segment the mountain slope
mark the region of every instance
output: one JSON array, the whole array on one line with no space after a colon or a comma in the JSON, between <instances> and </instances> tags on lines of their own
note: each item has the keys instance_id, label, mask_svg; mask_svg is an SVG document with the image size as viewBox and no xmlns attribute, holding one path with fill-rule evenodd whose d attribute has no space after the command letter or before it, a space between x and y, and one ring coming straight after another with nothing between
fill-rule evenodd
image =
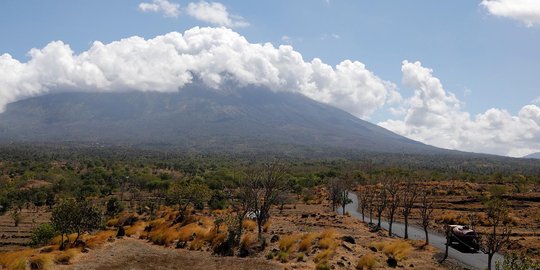
<instances>
[{"instance_id":1,"label":"mountain slope","mask_svg":"<svg viewBox=\"0 0 540 270\"><path fill-rule=\"evenodd\" d=\"M195 84L176 93L138 92L112 93L61 93L33 98L10 104L4 113L0 114L0 142L83 142L181 148L197 150L219 150L274 149L294 145L306 147L330 147L379 152L416 153L453 152L426 145L400 136L378 126L359 119L339 109L316 102L301 95L288 93L278 93L259 88L212 90Z\"/></svg>"},{"instance_id":2,"label":"mountain slope","mask_svg":"<svg viewBox=\"0 0 540 270\"><path fill-rule=\"evenodd\" d=\"M536 159L540 159L540 152L536 152L538 153L533 153L525 156L522 158L529 158Z\"/></svg>"}]
</instances>

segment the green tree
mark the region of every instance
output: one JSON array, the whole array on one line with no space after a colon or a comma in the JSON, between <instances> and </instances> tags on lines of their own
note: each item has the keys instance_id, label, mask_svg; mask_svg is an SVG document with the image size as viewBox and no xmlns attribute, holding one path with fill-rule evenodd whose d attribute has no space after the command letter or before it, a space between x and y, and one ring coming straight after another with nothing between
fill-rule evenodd
<instances>
[{"instance_id":1,"label":"green tree","mask_svg":"<svg viewBox=\"0 0 540 270\"><path fill-rule=\"evenodd\" d=\"M46 244L55 236L56 232L54 226L51 226L53 225L49 223L46 223L42 224L32 231L31 240L31 244L32 246L36 246Z\"/></svg>"},{"instance_id":2,"label":"green tree","mask_svg":"<svg viewBox=\"0 0 540 270\"><path fill-rule=\"evenodd\" d=\"M210 200L212 192L205 184L197 183L192 182L194 181L179 181L172 184L169 188L167 192L167 200L170 205L174 205L178 206L179 211L179 215L175 219L174 223L184 222L185 217L185 211L190 205L194 206L199 204L203 204L209 200Z\"/></svg>"},{"instance_id":3,"label":"green tree","mask_svg":"<svg viewBox=\"0 0 540 270\"><path fill-rule=\"evenodd\" d=\"M65 200L55 207L54 206L51 221L53 226L61 235L61 249L65 248L63 235L68 235L71 233L77 233L77 235L73 242L76 243L82 233L91 231L101 226L102 220L102 213L88 201L81 201ZM69 237L68 242L69 244Z\"/></svg>"}]
</instances>

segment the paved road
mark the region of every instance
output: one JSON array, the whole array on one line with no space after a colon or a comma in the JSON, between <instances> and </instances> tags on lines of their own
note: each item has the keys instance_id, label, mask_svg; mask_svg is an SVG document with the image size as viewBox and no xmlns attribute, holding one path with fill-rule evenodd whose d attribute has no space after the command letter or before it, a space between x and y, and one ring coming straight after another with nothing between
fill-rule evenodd
<instances>
[{"instance_id":1,"label":"paved road","mask_svg":"<svg viewBox=\"0 0 540 270\"><path fill-rule=\"evenodd\" d=\"M452 247L449 247L449 257L461 262L463 264L474 269L485 269L488 263L488 259L487 255L480 252L478 253L467 253L459 251ZM349 197L352 201L352 203L346 206L345 210L355 217L362 219L361 213L358 210L358 200L357 195L353 193L349 193ZM443 251L444 251L446 240L443 235L430 231L429 234L430 244L435 247ZM423 229L409 224L408 232L411 239L424 240L425 236ZM404 233L404 224L394 222L392 232L398 236L403 237ZM493 261L493 269L495 269L495 260L501 260L504 258L499 254L495 254ZM382 222L382 226L384 229L388 229L388 222Z\"/></svg>"}]
</instances>

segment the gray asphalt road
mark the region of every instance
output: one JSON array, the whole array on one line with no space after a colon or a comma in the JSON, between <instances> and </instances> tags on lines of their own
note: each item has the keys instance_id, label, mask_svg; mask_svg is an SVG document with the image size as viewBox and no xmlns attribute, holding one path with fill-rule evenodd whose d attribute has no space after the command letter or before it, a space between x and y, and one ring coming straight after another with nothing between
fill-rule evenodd
<instances>
[{"instance_id":1,"label":"gray asphalt road","mask_svg":"<svg viewBox=\"0 0 540 270\"><path fill-rule=\"evenodd\" d=\"M486 254L480 252L476 253L470 253L462 252L450 246L449 251L449 257L461 262L463 264L474 269L483 269L487 268L488 258ZM435 232L429 231L430 244L444 252L446 240L444 236ZM355 217L362 219L361 213L358 210L358 200L357 195L353 193L349 193L349 197L352 201L352 203L346 206L345 210ZM424 230L416 226L409 225L409 239L425 240L425 235ZM394 222L393 227L393 234L403 238L404 232L404 224ZM495 254L493 261L493 269L495 269L495 261L504 259L500 254ZM383 222L382 227L387 230L388 226L388 222Z\"/></svg>"}]
</instances>

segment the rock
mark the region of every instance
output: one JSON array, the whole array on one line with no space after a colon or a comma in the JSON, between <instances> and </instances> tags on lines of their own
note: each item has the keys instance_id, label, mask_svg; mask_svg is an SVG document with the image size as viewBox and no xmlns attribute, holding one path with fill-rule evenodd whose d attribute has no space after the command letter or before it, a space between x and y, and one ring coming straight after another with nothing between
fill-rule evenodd
<instances>
[{"instance_id":1,"label":"rock","mask_svg":"<svg viewBox=\"0 0 540 270\"><path fill-rule=\"evenodd\" d=\"M277 242L278 240L279 242L279 236L274 234L271 238L270 242L273 243Z\"/></svg>"},{"instance_id":2,"label":"rock","mask_svg":"<svg viewBox=\"0 0 540 270\"><path fill-rule=\"evenodd\" d=\"M387 265L390 267L394 268L397 267L398 262L397 261L395 258L389 257L388 257L387 261Z\"/></svg>"},{"instance_id":3,"label":"rock","mask_svg":"<svg viewBox=\"0 0 540 270\"><path fill-rule=\"evenodd\" d=\"M377 252L378 251L375 247L371 246L370 245L369 249L374 252Z\"/></svg>"},{"instance_id":4,"label":"rock","mask_svg":"<svg viewBox=\"0 0 540 270\"><path fill-rule=\"evenodd\" d=\"M125 236L125 228L124 230L123 226L119 226L117 232L116 236L117 238L121 238Z\"/></svg>"},{"instance_id":5,"label":"rock","mask_svg":"<svg viewBox=\"0 0 540 270\"><path fill-rule=\"evenodd\" d=\"M342 245L345 249L349 251L353 251L353 250L349 243L345 242L343 242Z\"/></svg>"},{"instance_id":6,"label":"rock","mask_svg":"<svg viewBox=\"0 0 540 270\"><path fill-rule=\"evenodd\" d=\"M47 246L49 247L45 247L40 250L40 253L49 253L53 251L55 249L51 246Z\"/></svg>"},{"instance_id":7,"label":"rock","mask_svg":"<svg viewBox=\"0 0 540 270\"><path fill-rule=\"evenodd\" d=\"M337 265L341 267L345 267L345 264L341 262L337 262Z\"/></svg>"},{"instance_id":8,"label":"rock","mask_svg":"<svg viewBox=\"0 0 540 270\"><path fill-rule=\"evenodd\" d=\"M344 236L340 238L344 241L352 244L356 244L355 239L351 236Z\"/></svg>"},{"instance_id":9,"label":"rock","mask_svg":"<svg viewBox=\"0 0 540 270\"><path fill-rule=\"evenodd\" d=\"M304 219L309 217L309 215L307 214L302 214L301 217L302 218Z\"/></svg>"},{"instance_id":10,"label":"rock","mask_svg":"<svg viewBox=\"0 0 540 270\"><path fill-rule=\"evenodd\" d=\"M182 249L186 247L187 243L186 241L178 241L176 245L176 248L180 248Z\"/></svg>"},{"instance_id":11,"label":"rock","mask_svg":"<svg viewBox=\"0 0 540 270\"><path fill-rule=\"evenodd\" d=\"M414 268L414 264L411 263L409 266L410 268Z\"/></svg>"}]
</instances>

